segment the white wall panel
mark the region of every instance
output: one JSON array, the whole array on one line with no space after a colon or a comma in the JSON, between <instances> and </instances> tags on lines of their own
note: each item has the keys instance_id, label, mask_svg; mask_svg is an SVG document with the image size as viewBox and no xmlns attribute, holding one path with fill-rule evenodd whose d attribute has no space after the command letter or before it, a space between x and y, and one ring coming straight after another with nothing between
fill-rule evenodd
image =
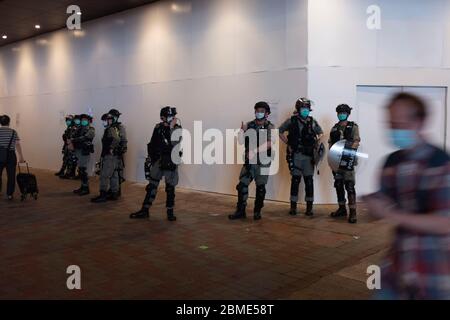
<instances>
[{"instance_id":1,"label":"white wall panel","mask_svg":"<svg viewBox=\"0 0 450 320\"><path fill-rule=\"evenodd\" d=\"M159 118L160 108L170 104L177 107L184 127L192 130L194 121L202 119L204 129L217 128L222 130L240 127L241 121L249 121L253 116L253 105L259 100L267 99L274 106L273 121L278 124L291 113L296 99L306 94L307 32L307 0L193 0L163 1L82 24L83 31L74 33L63 30L0 48L0 113L11 114L14 124L17 113L20 120L17 128L22 137L26 157L32 166L49 169L57 169L61 160L61 135L64 129L61 113L87 113L90 108L95 116L96 138L96 152L91 164L91 170L100 153L100 140L103 132L100 116L114 106L122 111L130 142L126 160L126 178L132 181L143 181L143 162L146 156L146 145ZM183 165L180 171L180 185L189 188L234 194L240 166L236 165L225 166ZM287 169L283 161L282 173L270 182L270 198L284 200L288 198L289 180Z\"/></svg>"},{"instance_id":2,"label":"white wall panel","mask_svg":"<svg viewBox=\"0 0 450 320\"><path fill-rule=\"evenodd\" d=\"M347 103L355 108L352 119L364 121L373 117L357 104L357 85L388 86L450 87L449 56L449 33L450 1L444 0L421 1L417 0L376 1L362 0L309 0L308 29L308 54L310 63L308 69L308 94L316 103L315 114L328 134L331 127L336 121L335 109L338 104ZM316 182L320 191L320 202L336 202L335 192L330 187L333 180L330 170L326 167L322 172L322 178ZM366 9L374 3L381 8L381 30L369 30L366 25L367 17ZM382 130L383 124L371 122L370 128L362 128L362 143L368 153L373 152L373 136L367 137L370 132L378 132ZM450 119L447 111L446 130L443 131L444 121L434 135L434 141L446 141L447 150L450 150ZM422 92L417 92L426 98L431 96ZM380 99L378 111L382 112L382 103ZM384 139L376 143L384 144L389 143ZM450 103L448 95L446 99L447 110ZM430 106L434 107L436 103L431 99ZM446 118L441 109L441 117ZM370 188L363 188L363 192Z\"/></svg>"},{"instance_id":3,"label":"white wall panel","mask_svg":"<svg viewBox=\"0 0 450 320\"><path fill-rule=\"evenodd\" d=\"M443 66L443 58L448 56L448 45L450 38L446 36L448 21L450 17L449 0L430 0L426 1L418 0L380 0L375 2L368 0L315 0L309 2L309 52L310 63L314 66L330 66L365 67L369 66L390 67L436 67ZM378 5L381 10L381 30L369 30L366 25L369 16L366 11L370 5Z\"/></svg>"}]
</instances>

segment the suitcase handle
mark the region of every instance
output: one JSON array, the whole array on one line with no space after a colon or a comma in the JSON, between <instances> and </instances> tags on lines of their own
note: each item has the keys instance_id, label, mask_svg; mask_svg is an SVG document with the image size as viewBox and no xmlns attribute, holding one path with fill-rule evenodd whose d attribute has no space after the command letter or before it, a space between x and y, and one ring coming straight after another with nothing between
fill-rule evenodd
<instances>
[{"instance_id":1,"label":"suitcase handle","mask_svg":"<svg viewBox=\"0 0 450 320\"><path fill-rule=\"evenodd\" d=\"M28 162L25 162L27 169L28 175L30 172ZM21 169L20 163L18 163L18 169L20 174L21 172L20 167Z\"/></svg>"}]
</instances>

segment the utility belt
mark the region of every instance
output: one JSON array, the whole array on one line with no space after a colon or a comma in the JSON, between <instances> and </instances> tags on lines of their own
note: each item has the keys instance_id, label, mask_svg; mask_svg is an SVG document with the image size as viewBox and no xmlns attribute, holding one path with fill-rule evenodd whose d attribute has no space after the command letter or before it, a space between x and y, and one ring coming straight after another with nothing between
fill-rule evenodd
<instances>
[{"instance_id":1,"label":"utility belt","mask_svg":"<svg viewBox=\"0 0 450 320\"><path fill-rule=\"evenodd\" d=\"M83 156L87 156L93 153L94 153L94 144L90 141L85 141L87 142L82 142L77 144L75 147L77 149L81 150L81 152Z\"/></svg>"},{"instance_id":2,"label":"utility belt","mask_svg":"<svg viewBox=\"0 0 450 320\"><path fill-rule=\"evenodd\" d=\"M116 156L121 157L126 153L126 149L122 147L116 147L118 148L114 149L113 154Z\"/></svg>"},{"instance_id":3,"label":"utility belt","mask_svg":"<svg viewBox=\"0 0 450 320\"><path fill-rule=\"evenodd\" d=\"M78 161L78 160L74 153L72 152L68 152L65 157L66 164L70 166L76 166Z\"/></svg>"},{"instance_id":4,"label":"utility belt","mask_svg":"<svg viewBox=\"0 0 450 320\"><path fill-rule=\"evenodd\" d=\"M177 166L172 160L171 153L162 153L160 159L160 166L161 170L173 171L176 170Z\"/></svg>"},{"instance_id":5,"label":"utility belt","mask_svg":"<svg viewBox=\"0 0 450 320\"><path fill-rule=\"evenodd\" d=\"M151 157L150 154L148 159L150 159L145 163L148 167L149 170L151 166L157 165L155 164L159 163L159 168L164 171L175 171L177 168L177 164L175 164L172 160L171 153L163 153L158 155L154 154Z\"/></svg>"},{"instance_id":6,"label":"utility belt","mask_svg":"<svg viewBox=\"0 0 450 320\"><path fill-rule=\"evenodd\" d=\"M313 146L299 146L293 147L291 146L293 153L300 153L307 156L314 156L314 151L315 147Z\"/></svg>"}]
</instances>

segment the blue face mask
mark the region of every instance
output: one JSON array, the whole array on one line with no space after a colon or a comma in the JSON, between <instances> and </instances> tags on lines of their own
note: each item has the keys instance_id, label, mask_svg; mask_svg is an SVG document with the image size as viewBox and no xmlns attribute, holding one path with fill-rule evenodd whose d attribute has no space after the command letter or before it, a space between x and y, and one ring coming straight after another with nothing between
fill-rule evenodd
<instances>
[{"instance_id":1,"label":"blue face mask","mask_svg":"<svg viewBox=\"0 0 450 320\"><path fill-rule=\"evenodd\" d=\"M255 112L256 119L259 120L263 120L265 117L265 113L261 112L257 112L256 114Z\"/></svg>"},{"instance_id":2,"label":"blue face mask","mask_svg":"<svg viewBox=\"0 0 450 320\"><path fill-rule=\"evenodd\" d=\"M418 143L418 137L416 131L412 130L398 129L391 129L389 133L390 135L391 143L395 146L401 149L408 149L414 146Z\"/></svg>"},{"instance_id":3,"label":"blue face mask","mask_svg":"<svg viewBox=\"0 0 450 320\"><path fill-rule=\"evenodd\" d=\"M347 120L349 115L344 113L340 113L339 115L338 113L338 119L341 121L345 121Z\"/></svg>"},{"instance_id":4,"label":"blue face mask","mask_svg":"<svg viewBox=\"0 0 450 320\"><path fill-rule=\"evenodd\" d=\"M88 126L89 125L89 121L85 120L83 120L82 122L81 120L81 125L84 126Z\"/></svg>"},{"instance_id":5,"label":"blue face mask","mask_svg":"<svg viewBox=\"0 0 450 320\"><path fill-rule=\"evenodd\" d=\"M72 121L66 121L66 124L68 127L72 125Z\"/></svg>"},{"instance_id":6,"label":"blue face mask","mask_svg":"<svg viewBox=\"0 0 450 320\"><path fill-rule=\"evenodd\" d=\"M75 125L80 125L80 120L74 120Z\"/></svg>"},{"instance_id":7,"label":"blue face mask","mask_svg":"<svg viewBox=\"0 0 450 320\"><path fill-rule=\"evenodd\" d=\"M300 111L300 115L302 118L306 118L310 115L311 111L308 109L302 108Z\"/></svg>"}]
</instances>

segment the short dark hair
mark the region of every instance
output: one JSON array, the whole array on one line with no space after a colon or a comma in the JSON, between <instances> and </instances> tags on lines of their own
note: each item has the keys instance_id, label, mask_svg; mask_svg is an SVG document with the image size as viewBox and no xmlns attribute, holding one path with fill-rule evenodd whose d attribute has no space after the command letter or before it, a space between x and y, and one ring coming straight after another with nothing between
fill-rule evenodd
<instances>
[{"instance_id":1,"label":"short dark hair","mask_svg":"<svg viewBox=\"0 0 450 320\"><path fill-rule=\"evenodd\" d=\"M418 96L413 94L409 93L402 92L395 95L392 98L387 106L388 110L389 109L396 103L402 101L408 103L411 107L415 109L414 112L414 117L419 120L423 122L427 118L428 114L427 106L424 100Z\"/></svg>"},{"instance_id":2,"label":"short dark hair","mask_svg":"<svg viewBox=\"0 0 450 320\"><path fill-rule=\"evenodd\" d=\"M0 124L3 126L8 126L10 123L10 117L6 115L2 115L1 117L0 115Z\"/></svg>"}]
</instances>

